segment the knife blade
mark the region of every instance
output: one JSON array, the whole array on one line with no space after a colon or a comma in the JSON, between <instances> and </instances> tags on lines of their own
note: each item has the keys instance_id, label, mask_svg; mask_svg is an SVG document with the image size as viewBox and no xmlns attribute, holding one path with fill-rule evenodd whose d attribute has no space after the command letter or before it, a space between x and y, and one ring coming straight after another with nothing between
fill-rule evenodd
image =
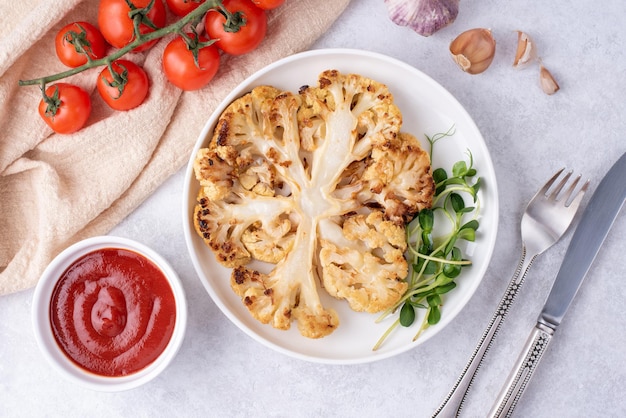
<instances>
[{"instance_id":1,"label":"knife blade","mask_svg":"<svg viewBox=\"0 0 626 418\"><path fill-rule=\"evenodd\" d=\"M530 335L513 369L488 416L490 417L510 417L545 352L547 347L581 285L600 248L626 200L626 153L624 153L610 169L601 181L591 198L572 237L564 258L546 302Z\"/></svg>"}]
</instances>

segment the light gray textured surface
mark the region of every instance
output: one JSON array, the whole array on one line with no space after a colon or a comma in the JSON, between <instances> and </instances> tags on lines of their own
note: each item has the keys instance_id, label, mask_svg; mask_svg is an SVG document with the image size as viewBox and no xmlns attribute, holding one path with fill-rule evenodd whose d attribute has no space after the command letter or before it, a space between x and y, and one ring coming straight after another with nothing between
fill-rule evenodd
<instances>
[{"instance_id":1,"label":"light gray textured surface","mask_svg":"<svg viewBox=\"0 0 626 418\"><path fill-rule=\"evenodd\" d=\"M571 167L592 179L591 191L613 161L626 150L626 31L623 27L626 5L622 0L562 3L537 1L463 0L457 22L426 39L389 22L383 0L354 0L327 35L315 44L315 48L342 47L372 50L406 61L441 83L467 108L483 134L495 165L500 195L501 214L497 244L491 265L475 296L453 323L426 343L395 358L365 365L332 366L309 363L287 357L258 344L228 321L208 296L194 272L183 238L181 215L183 171L176 174L111 233L148 243L171 262L184 283L189 303L189 321L186 339L175 361L159 378L141 388L118 394L95 393L65 382L42 358L33 338L30 317L32 290L0 298L0 416L200 416L345 417L429 417L454 383L486 326L519 260L518 224L525 203L548 176L562 166ZM626 379L625 297L623 251L626 217L622 212L517 410L519 417L626 417L623 383ZM466 417L483 417L491 406L541 308L572 233L535 263L509 317L482 367L464 410ZM470 76L457 69L447 53L447 45L458 33L473 27L491 27L499 45L492 67L482 75ZM537 66L520 71L511 68L518 29L525 30L536 40L540 55L561 85L561 91L550 97L539 91Z\"/></svg>"}]
</instances>

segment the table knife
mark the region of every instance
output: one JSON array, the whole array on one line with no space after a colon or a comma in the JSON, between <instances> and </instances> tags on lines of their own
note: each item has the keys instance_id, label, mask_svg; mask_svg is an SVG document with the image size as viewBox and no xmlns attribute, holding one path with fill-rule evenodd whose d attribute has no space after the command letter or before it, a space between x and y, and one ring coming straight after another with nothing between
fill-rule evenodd
<instances>
[{"instance_id":1,"label":"table knife","mask_svg":"<svg viewBox=\"0 0 626 418\"><path fill-rule=\"evenodd\" d=\"M591 198L573 235L560 268L546 302L528 339L494 406L490 412L488 417L510 417L528 384L555 332L582 283L603 242L621 209L626 198L626 152L611 168L602 180Z\"/></svg>"}]
</instances>

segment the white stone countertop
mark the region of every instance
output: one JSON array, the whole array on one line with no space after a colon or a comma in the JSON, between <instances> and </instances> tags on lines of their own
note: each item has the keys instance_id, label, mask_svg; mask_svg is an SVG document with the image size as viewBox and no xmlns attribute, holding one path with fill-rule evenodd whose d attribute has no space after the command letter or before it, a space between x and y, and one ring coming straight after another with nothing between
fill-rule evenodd
<instances>
[{"instance_id":1,"label":"white stone countertop","mask_svg":"<svg viewBox=\"0 0 626 418\"><path fill-rule=\"evenodd\" d=\"M541 184L558 168L566 166L592 179L591 191L626 147L626 4L621 0L560 2L487 0L462 0L456 22L427 39L390 22L382 0L354 0L329 31L313 48L356 48L383 53L413 65L449 90L469 112L485 138L495 167L499 191L500 211L498 236L490 267L474 296L453 322L426 342L402 354L377 362L354 365L329 365L308 362L281 354L256 342L226 318L205 291L191 263L183 236L181 212L184 171L177 172L110 234L137 239L149 245L170 261L183 281L189 304L189 322L184 344L172 364L155 380L137 389L120 393L97 393L68 382L46 363L36 344L31 327L31 290L0 298L0 417L198 416L273 417L429 417L450 390L470 356L489 321L517 265L520 253L519 223L524 207ZM626 214L621 212L517 409L518 417L626 417L626 332L624 242L626 234ZM462 416L479 417L487 414L541 309L571 237L572 230L557 245L536 260L517 299L475 381ZM457 34L473 27L491 27L498 44L494 63L484 74L473 76L462 73L450 59L447 46ZM557 94L548 97L539 89L537 66L519 71L511 67L516 45L516 30L526 30L535 40L541 57L562 87Z\"/></svg>"}]
</instances>

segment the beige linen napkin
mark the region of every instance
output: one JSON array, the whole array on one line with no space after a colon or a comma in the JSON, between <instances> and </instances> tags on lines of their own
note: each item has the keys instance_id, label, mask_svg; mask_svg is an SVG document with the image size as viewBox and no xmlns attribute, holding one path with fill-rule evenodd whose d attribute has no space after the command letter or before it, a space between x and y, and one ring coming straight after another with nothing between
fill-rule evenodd
<instances>
[{"instance_id":1,"label":"beige linen napkin","mask_svg":"<svg viewBox=\"0 0 626 418\"><path fill-rule=\"evenodd\" d=\"M278 59L305 49L326 30L342 12L350 0L286 0L284 5L268 14L268 34L262 45L253 53L238 57L224 56L217 76L207 88L194 92L182 92L167 82L161 70L161 55L169 38L164 39L148 52L126 56L144 67L151 81L150 95L141 106L128 112L114 112L107 108L94 89L98 69L93 69L66 80L91 92L93 110L85 128L72 135L54 134L40 118L36 111L41 95L39 87L18 87L18 80L36 78L66 70L57 60L54 50L54 35L65 24L80 20L96 23L98 0L21 0L0 4L0 295L33 287L46 265L62 250L80 239L106 233L132 211L165 180L187 162L200 131L215 107L236 85L253 72Z\"/></svg>"}]
</instances>

